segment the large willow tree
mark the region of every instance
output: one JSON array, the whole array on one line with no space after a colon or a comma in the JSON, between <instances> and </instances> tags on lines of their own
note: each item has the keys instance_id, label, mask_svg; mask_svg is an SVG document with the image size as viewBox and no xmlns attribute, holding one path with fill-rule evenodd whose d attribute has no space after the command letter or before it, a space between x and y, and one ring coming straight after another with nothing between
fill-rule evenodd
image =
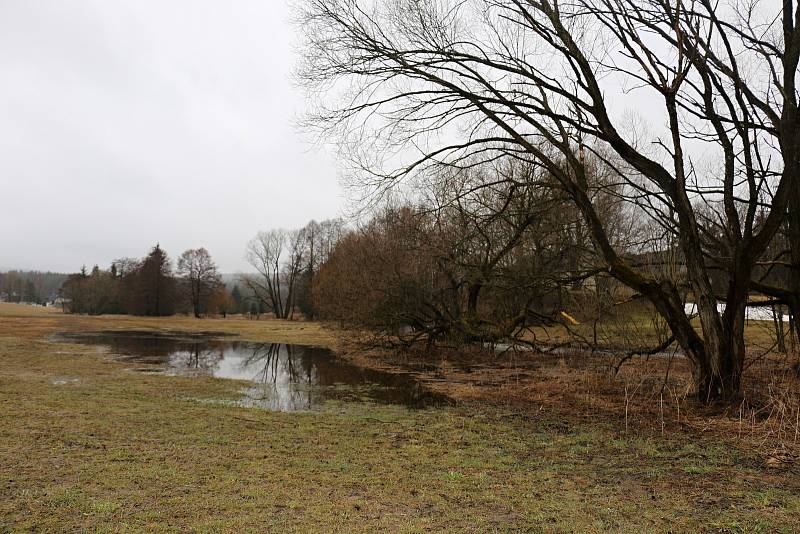
<instances>
[{"instance_id":1,"label":"large willow tree","mask_svg":"<svg viewBox=\"0 0 800 534\"><path fill-rule=\"evenodd\" d=\"M579 210L610 274L649 300L668 323L676 340L693 365L698 395L702 400L729 399L739 392L745 352L744 331L746 305L753 286L753 273L782 224L798 225L800 154L797 73L800 50L800 10L794 0L734 2L662 0L304 0L298 7L299 26L305 35L304 62L299 75L319 104L308 122L337 137L361 179L359 184L380 192L411 175L423 176L432 165L473 164L479 158L516 157L545 168ZM686 316L680 290L675 281L640 268L608 238L612 230L597 210L598 187L586 162L599 160L616 176L614 189L629 209L629 214L659 225L666 239L650 244L650 253L671 242L683 258L687 285L698 308L700 330ZM714 287L715 272L725 280L723 290Z\"/></svg>"}]
</instances>

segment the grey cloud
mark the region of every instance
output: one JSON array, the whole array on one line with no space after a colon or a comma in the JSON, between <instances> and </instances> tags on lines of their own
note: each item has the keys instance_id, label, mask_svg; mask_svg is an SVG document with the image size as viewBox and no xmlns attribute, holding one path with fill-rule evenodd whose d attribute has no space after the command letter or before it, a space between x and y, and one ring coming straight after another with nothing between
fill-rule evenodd
<instances>
[{"instance_id":1,"label":"grey cloud","mask_svg":"<svg viewBox=\"0 0 800 534\"><path fill-rule=\"evenodd\" d=\"M143 255L157 240L174 256L189 247L207 246L225 272L245 268L242 253L246 241L260 228L301 226L309 219L336 216L342 200L333 159L324 152L310 150L306 139L293 128L292 119L302 109L303 97L290 81L293 33L285 3L268 1L73 1L0 1L0 224L0 266L75 271L82 263L107 265L114 257Z\"/></svg>"}]
</instances>

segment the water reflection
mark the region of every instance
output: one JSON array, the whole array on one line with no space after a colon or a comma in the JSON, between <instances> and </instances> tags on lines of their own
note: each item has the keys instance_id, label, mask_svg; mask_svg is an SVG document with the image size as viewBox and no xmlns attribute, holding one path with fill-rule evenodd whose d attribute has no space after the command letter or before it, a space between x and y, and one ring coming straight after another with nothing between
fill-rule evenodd
<instances>
[{"instance_id":1,"label":"water reflection","mask_svg":"<svg viewBox=\"0 0 800 534\"><path fill-rule=\"evenodd\" d=\"M169 359L169 365L172 371L187 375L191 374L208 375L215 376L219 364L224 358L224 349L221 347L207 348L204 343L193 343L189 348L177 350L173 353L166 355Z\"/></svg>"},{"instance_id":2,"label":"water reflection","mask_svg":"<svg viewBox=\"0 0 800 534\"><path fill-rule=\"evenodd\" d=\"M413 377L365 369L339 360L327 349L296 345L243 342L175 333L169 334L158 334L139 332L64 334L58 340L104 346L117 359L139 364L159 365L168 375L196 377L207 376L250 381L245 389L242 404L282 411L315 410L328 400L353 401L373 401L419 407L443 403L445 398L426 391Z\"/></svg>"}]
</instances>

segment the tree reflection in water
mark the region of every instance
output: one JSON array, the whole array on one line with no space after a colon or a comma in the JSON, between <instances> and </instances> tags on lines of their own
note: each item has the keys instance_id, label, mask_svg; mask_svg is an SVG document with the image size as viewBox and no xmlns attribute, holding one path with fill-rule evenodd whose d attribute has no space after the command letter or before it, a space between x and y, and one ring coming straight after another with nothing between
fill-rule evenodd
<instances>
[{"instance_id":1,"label":"tree reflection in water","mask_svg":"<svg viewBox=\"0 0 800 534\"><path fill-rule=\"evenodd\" d=\"M59 341L105 346L112 357L121 361L157 366L167 374L200 377L206 376L249 381L242 404L282 411L316 410L327 400L346 402L366 400L420 407L444 402L443 398L425 390L410 376L365 369L339 360L328 349L273 343L241 342L187 333L159 333L140 331L61 334Z\"/></svg>"},{"instance_id":2,"label":"tree reflection in water","mask_svg":"<svg viewBox=\"0 0 800 534\"><path fill-rule=\"evenodd\" d=\"M179 374L215 375L220 363L225 358L225 349L223 344L212 344L205 340L183 345L180 350L175 351L171 353L169 365Z\"/></svg>"},{"instance_id":3,"label":"tree reflection in water","mask_svg":"<svg viewBox=\"0 0 800 534\"><path fill-rule=\"evenodd\" d=\"M244 353L240 366L243 372L251 376L256 385L248 390L248 395L252 401L275 410L286 411L309 410L322 400L314 397L312 386L317 383L316 367L306 355L304 348L297 348L290 345L274 343L270 344L245 344L241 347L233 347Z\"/></svg>"}]
</instances>

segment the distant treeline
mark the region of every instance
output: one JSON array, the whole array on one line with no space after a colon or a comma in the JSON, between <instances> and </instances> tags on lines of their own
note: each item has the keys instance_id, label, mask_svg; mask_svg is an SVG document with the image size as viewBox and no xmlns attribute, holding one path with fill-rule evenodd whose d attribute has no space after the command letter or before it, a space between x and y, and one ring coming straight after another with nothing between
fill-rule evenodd
<instances>
[{"instance_id":1,"label":"distant treeline","mask_svg":"<svg viewBox=\"0 0 800 534\"><path fill-rule=\"evenodd\" d=\"M145 316L166 316L178 313L191 313L198 317L213 314L225 315L251 309L237 286L228 291L208 251L204 248L187 250L179 257L175 269L166 251L157 244L143 259L123 258L115 260L107 271L95 266L89 272L85 267L79 272L68 276L60 290L64 310L71 313L104 314L125 314Z\"/></svg>"},{"instance_id":2,"label":"distant treeline","mask_svg":"<svg viewBox=\"0 0 800 534\"><path fill-rule=\"evenodd\" d=\"M480 342L527 338L533 326L561 324L568 320L594 322L617 302L631 297L630 292L610 278L598 265L591 234L578 213L557 187L547 187L549 176L540 168L510 160L465 171L442 170L444 187L416 191L415 202L378 204L358 225L347 227L337 220L311 223L297 231L275 230L260 233L248 244L246 257L256 272L241 279L277 317L291 319L298 310L303 316L336 321L363 331L371 331L391 343ZM607 200L601 216L610 221L622 221L620 203L598 197L597 204ZM641 258L663 272L674 264L667 257ZM628 226L618 223L614 237L621 241L628 235ZM562 310L579 310L577 319L565 319ZM490 181L493 187L478 187Z\"/></svg>"},{"instance_id":3,"label":"distant treeline","mask_svg":"<svg viewBox=\"0 0 800 534\"><path fill-rule=\"evenodd\" d=\"M7 272L0 272L0 301L11 302L20 302L42 304L52 301L57 295L60 287L67 278L67 274L48 272L11 270Z\"/></svg>"},{"instance_id":4,"label":"distant treeline","mask_svg":"<svg viewBox=\"0 0 800 534\"><path fill-rule=\"evenodd\" d=\"M434 190L411 205L385 205L356 227L348 227L340 220L312 221L298 230L275 229L259 232L246 246L245 255L253 270L226 286L206 249L186 250L174 264L158 244L142 259L125 258L114 261L107 271L96 267L69 276L61 291L66 312L158 316L192 312L196 317L240 313L258 316L265 314L281 319L314 318L332 320L404 342L444 340L466 342L520 337L530 325L560 322L559 311L568 307L582 310L580 320L596 320L609 302L627 296L592 263L591 238L576 212L557 190L499 180L495 188L473 191L470 177L476 180L484 176L461 176L458 202L449 203ZM517 165L495 171L516 176L542 171ZM603 215L611 219L618 216L612 204Z\"/></svg>"},{"instance_id":5,"label":"distant treeline","mask_svg":"<svg viewBox=\"0 0 800 534\"><path fill-rule=\"evenodd\" d=\"M335 219L320 222L312 221L300 230L277 229L258 233L247 245L246 256L255 273L237 275L234 280L225 280L205 248L187 250L178 259L174 267L166 251L156 244L145 258L123 258L113 261L107 271L95 265L90 271L86 267L66 278L60 290L60 302L66 312L92 314L125 314L145 316L166 316L178 313L191 313L198 317L209 315L247 314L256 317L266 314L280 319L314 318L317 308L312 293L316 275L345 231L343 221Z\"/></svg>"},{"instance_id":6,"label":"distant treeline","mask_svg":"<svg viewBox=\"0 0 800 534\"><path fill-rule=\"evenodd\" d=\"M568 299L580 299L579 309L598 310L601 297L613 289L610 281L597 274L586 260L590 235L579 223L577 214L554 189L527 187L500 180L494 188L474 192L464 176L457 202L448 203L431 191L431 198L420 197L414 205L385 205L356 227L347 227L339 219L311 223L297 230L275 229L258 233L247 245L246 257L255 272L241 277L242 284L275 317L290 319L301 317L331 320L406 343L421 340L479 341L513 338L530 325L556 322ZM505 171L518 175L536 170L516 167Z\"/></svg>"}]
</instances>

